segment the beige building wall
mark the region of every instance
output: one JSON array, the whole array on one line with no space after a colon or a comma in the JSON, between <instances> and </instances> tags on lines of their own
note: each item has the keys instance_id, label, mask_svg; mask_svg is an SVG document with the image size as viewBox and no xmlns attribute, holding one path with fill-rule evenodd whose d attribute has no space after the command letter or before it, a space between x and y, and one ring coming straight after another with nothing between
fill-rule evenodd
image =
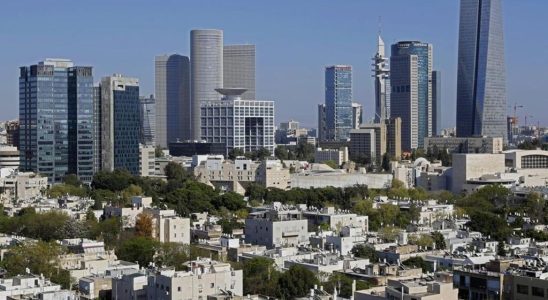
<instances>
[{"instance_id":1,"label":"beige building wall","mask_svg":"<svg viewBox=\"0 0 548 300\"><path fill-rule=\"evenodd\" d=\"M452 171L451 190L455 193L460 193L467 180L473 178L478 178L485 174L505 173L505 154L460 154L455 153L452 157Z\"/></svg>"}]
</instances>

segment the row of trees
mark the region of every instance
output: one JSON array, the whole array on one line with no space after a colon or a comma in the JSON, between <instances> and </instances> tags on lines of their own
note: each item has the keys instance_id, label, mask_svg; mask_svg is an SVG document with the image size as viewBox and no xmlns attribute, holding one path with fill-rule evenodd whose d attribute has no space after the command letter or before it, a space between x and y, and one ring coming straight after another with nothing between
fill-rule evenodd
<instances>
[{"instance_id":1,"label":"row of trees","mask_svg":"<svg viewBox=\"0 0 548 300\"><path fill-rule=\"evenodd\" d=\"M262 257L252 259L243 263L244 294L252 294L271 295L283 299L291 299L308 295L309 290L315 285L320 283L317 276L312 272L304 267L296 265L293 266L283 273L278 271L271 259ZM326 291L332 293L336 287L340 296L348 298L352 296L352 279L345 275L334 272L333 274L328 277L326 282L323 283ZM356 285L357 289L365 289L371 287L368 283L358 280Z\"/></svg>"}]
</instances>

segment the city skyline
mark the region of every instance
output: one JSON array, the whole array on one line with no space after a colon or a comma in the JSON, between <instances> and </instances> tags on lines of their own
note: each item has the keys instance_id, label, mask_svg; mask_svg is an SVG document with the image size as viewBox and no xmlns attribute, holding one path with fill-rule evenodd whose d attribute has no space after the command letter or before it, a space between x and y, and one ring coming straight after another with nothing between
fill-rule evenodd
<instances>
[{"instance_id":1,"label":"city skyline","mask_svg":"<svg viewBox=\"0 0 548 300\"><path fill-rule=\"evenodd\" d=\"M19 66L48 57L65 57L94 67L95 80L112 73L121 73L141 79L141 95L153 94L154 90L154 56L164 53L177 53L190 56L190 30L197 28L218 28L225 32L225 44L255 44L257 48L257 99L274 99L277 104L277 120L297 119L305 127L315 127L317 117L309 112L323 100L323 67L332 64L350 64L354 70L354 100L364 105L364 121L370 120L374 113L374 84L371 75L370 58L375 54L378 29L378 16L382 17L382 34L387 45L400 40L418 39L432 43L436 50L436 69L443 73L442 88L442 127L455 126L458 25L458 1L438 3L418 4L408 8L407 14L426 9L431 13L423 14L423 19L404 25L398 19L404 13L391 10L405 1L348 2L338 6L323 1L303 19L299 19L300 13L308 6L303 3L291 4L292 12L284 16L284 26L275 26L273 14L283 9L282 5L271 7L251 4L245 0L226 5L220 2L216 9L208 10L203 4L189 3L187 8L194 12L181 21L184 10L176 10L181 5L174 3L153 10L148 4L138 3L132 6L113 4L111 13L101 12L91 5L66 3L64 7L51 8L36 2L6 4L5 15L0 12L0 16L7 26L0 30L0 38L4 44L10 45L2 58L3 70L0 74L0 103L7 108L0 113L2 119L17 118L17 93L15 75ZM546 21L536 15L547 5L540 1L528 1L524 3L503 1L507 71L508 107L518 100L525 108L517 112L522 125L524 115L532 115L530 123L548 123L548 117L534 113L543 109L541 82L548 62L547 58L526 56L522 45L536 33L540 34ZM54 17L68 11L74 11L67 18L83 19L77 28L60 28ZM348 19L335 26L321 21L333 9L348 11ZM104 34L106 26L121 23L120 30L131 33L124 36L123 41L117 41ZM250 15L251 20L266 19L253 27L229 21L237 17L239 9ZM125 8L135 13L147 10L151 17L145 22L128 14L123 16L116 13ZM33 17L44 26L37 28L16 22L24 10L26 17ZM79 33L87 36L69 48L64 47L70 36ZM30 47L39 36L48 36L47 40L40 38L41 48ZM129 50L121 45L131 45L139 40L141 44ZM28 11L22 8L34 3L35 9ZM54 36L45 34L54 29L60 33ZM527 72L532 75L525 79L518 75ZM548 42L544 39L539 39L540 48ZM337 42L332 45L326 43L328 37ZM279 42L285 39L288 43L285 48ZM100 47L108 41L112 47ZM203 18L206 12L211 13L211 17ZM540 66L531 71L529 65ZM143 38L152 42L142 44ZM296 78L302 78L302 82L296 83ZM522 32L531 32L524 37Z\"/></svg>"}]
</instances>

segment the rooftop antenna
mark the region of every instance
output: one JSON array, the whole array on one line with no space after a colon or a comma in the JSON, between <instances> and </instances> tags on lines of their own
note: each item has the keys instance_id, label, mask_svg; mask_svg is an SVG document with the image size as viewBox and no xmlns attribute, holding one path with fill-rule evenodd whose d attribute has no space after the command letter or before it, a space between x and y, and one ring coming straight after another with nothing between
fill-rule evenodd
<instances>
[{"instance_id":1,"label":"rooftop antenna","mask_svg":"<svg viewBox=\"0 0 548 300\"><path fill-rule=\"evenodd\" d=\"M378 36L380 36L382 31L382 18L379 14L378 19Z\"/></svg>"}]
</instances>

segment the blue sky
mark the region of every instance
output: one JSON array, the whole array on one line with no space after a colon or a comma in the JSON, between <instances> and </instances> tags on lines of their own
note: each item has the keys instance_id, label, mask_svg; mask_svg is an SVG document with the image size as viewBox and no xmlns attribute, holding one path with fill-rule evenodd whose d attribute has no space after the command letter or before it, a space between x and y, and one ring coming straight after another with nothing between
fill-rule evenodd
<instances>
[{"instance_id":1,"label":"blue sky","mask_svg":"<svg viewBox=\"0 0 548 300\"><path fill-rule=\"evenodd\" d=\"M388 45L400 40L419 40L434 44L434 68L442 72L443 104L443 127L454 126L456 95L456 70L458 27L458 0L281 0L274 1L236 0L157 1L131 0L121 1L28 0L24 1L3 1L0 11L0 119L16 118L18 110L18 67L35 63L47 57L71 58L77 65L93 65L95 81L108 74L119 73L140 78L142 95L154 92L154 55L166 53L180 53L189 56L189 30L196 28L218 28L224 30L225 43L252 43L257 45L257 98L276 101L277 122L293 118L308 126L316 126L316 105L323 102L323 67L332 64L351 64L354 69L354 98L364 105L366 118L372 117L374 107L370 60L375 51L379 16L381 17L383 37ZM517 116L530 115L529 120L548 125L547 103L548 71L548 0L504 0L504 8L508 95L509 107L516 101L525 106Z\"/></svg>"}]
</instances>

